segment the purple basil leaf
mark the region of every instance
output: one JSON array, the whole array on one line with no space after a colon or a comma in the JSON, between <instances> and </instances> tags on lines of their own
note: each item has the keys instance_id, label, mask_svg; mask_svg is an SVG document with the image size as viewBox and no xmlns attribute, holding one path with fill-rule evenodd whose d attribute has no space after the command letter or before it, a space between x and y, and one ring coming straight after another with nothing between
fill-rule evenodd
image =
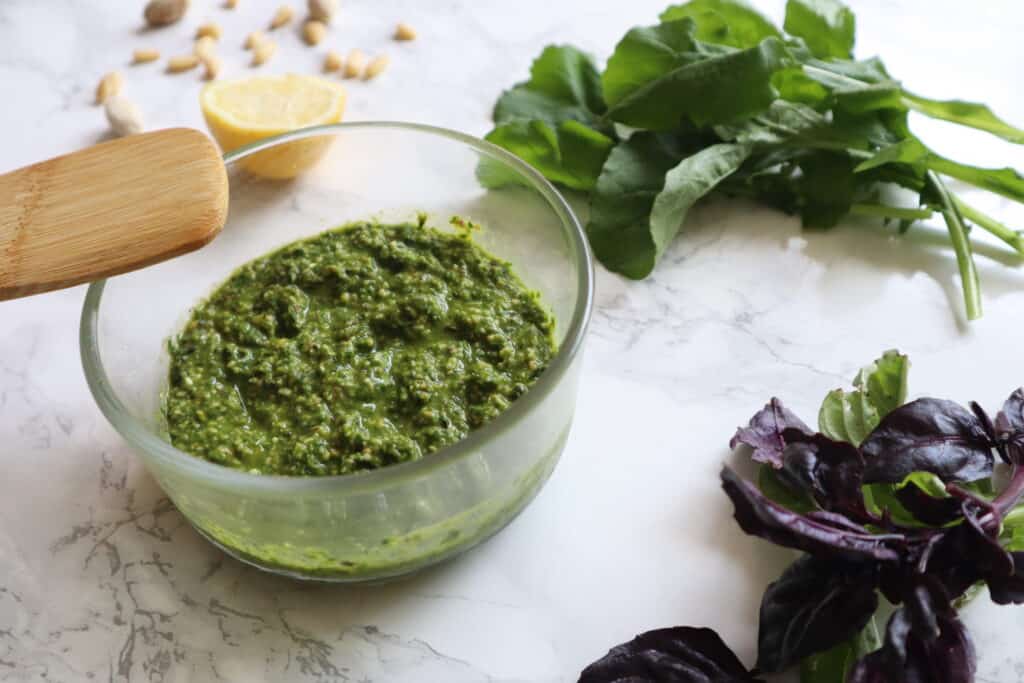
<instances>
[{"instance_id":1,"label":"purple basil leaf","mask_svg":"<svg viewBox=\"0 0 1024 683\"><path fill-rule=\"evenodd\" d=\"M967 533L974 546L970 555L970 560L978 566L986 578L990 576L1007 577L1014 573L1014 561L1011 555L1000 543L998 537L998 527L994 525L990 530L983 527L973 506L965 501L961 507L965 520L963 533Z\"/></svg>"},{"instance_id":2,"label":"purple basil leaf","mask_svg":"<svg viewBox=\"0 0 1024 683\"><path fill-rule=\"evenodd\" d=\"M794 414L783 406L777 398L772 398L766 406L752 417L747 427L738 428L729 445L733 450L741 443L753 448L752 459L757 462L769 464L777 469L782 467L782 457L785 446L782 435L786 429L795 429L808 435L814 432Z\"/></svg>"},{"instance_id":3,"label":"purple basil leaf","mask_svg":"<svg viewBox=\"0 0 1024 683\"><path fill-rule=\"evenodd\" d=\"M823 509L841 512L863 521L871 521L865 507L862 488L864 461L856 447L849 443L835 441L821 434L807 435L796 430L785 430L783 437L787 444L783 454L783 465L782 474L786 482L808 492Z\"/></svg>"},{"instance_id":4,"label":"purple basil leaf","mask_svg":"<svg viewBox=\"0 0 1024 683\"><path fill-rule=\"evenodd\" d=\"M782 546L803 550L816 556L853 559L872 559L884 561L899 561L906 544L905 536L897 534L874 534L839 514L820 512L803 515L791 511L767 499L754 485L741 479L734 471L725 466L721 474L723 489L733 502L735 509L734 516L743 531Z\"/></svg>"},{"instance_id":5,"label":"purple basil leaf","mask_svg":"<svg viewBox=\"0 0 1024 683\"><path fill-rule=\"evenodd\" d=\"M580 683L761 683L743 665L736 656L713 630L706 628L674 627L650 631L639 635L631 641L612 648L607 654L584 669L579 679Z\"/></svg>"},{"instance_id":6,"label":"purple basil leaf","mask_svg":"<svg viewBox=\"0 0 1024 683\"><path fill-rule=\"evenodd\" d=\"M865 483L898 483L915 470L933 473L944 481L973 481L991 475L993 463L992 444L980 420L972 413L955 402L937 399L923 398L901 406L887 415L860 446L865 459Z\"/></svg>"},{"instance_id":7,"label":"purple basil leaf","mask_svg":"<svg viewBox=\"0 0 1024 683\"><path fill-rule=\"evenodd\" d=\"M937 541L932 546L925 562L927 573L941 583L951 598L955 599L961 596L973 585L983 579L987 570L976 561L979 556L977 550L978 540L974 531L965 523L940 531L936 530L932 539ZM899 602L913 578L906 575L898 577L892 572L882 571L882 589L887 598L894 603Z\"/></svg>"},{"instance_id":8,"label":"purple basil leaf","mask_svg":"<svg viewBox=\"0 0 1024 683\"><path fill-rule=\"evenodd\" d=\"M765 672L777 672L786 669L812 654L825 651L851 637L862 629L879 606L875 586L877 574L873 563L858 564L820 559L805 555L790 566L779 579L768 586L761 602L757 670Z\"/></svg>"},{"instance_id":9,"label":"purple basil leaf","mask_svg":"<svg viewBox=\"0 0 1024 683\"><path fill-rule=\"evenodd\" d=\"M995 420L994 427L999 443L1005 446L1007 456L1013 464L1024 464L1024 388L1020 388L1009 397Z\"/></svg>"},{"instance_id":10,"label":"purple basil leaf","mask_svg":"<svg viewBox=\"0 0 1024 683\"><path fill-rule=\"evenodd\" d=\"M927 548L921 538L905 556L907 565L918 570L922 569L942 584L946 592L954 599L960 597L975 583L983 580L988 584L994 601L1001 604L1024 602L1024 554L1011 553L1001 546L995 531L984 528L980 522L976 506L965 500L961 505L961 523L942 530L929 530L927 553L923 558L919 553ZM914 579L901 568L882 568L880 587L890 602L900 602Z\"/></svg>"},{"instance_id":11,"label":"purple basil leaf","mask_svg":"<svg viewBox=\"0 0 1024 683\"><path fill-rule=\"evenodd\" d=\"M847 683L972 683L976 669L974 649L967 632L950 603L949 597L938 582L924 580L906 598L905 604L892 615L887 627L885 641L881 649L862 658L850 673Z\"/></svg>"},{"instance_id":12,"label":"purple basil leaf","mask_svg":"<svg viewBox=\"0 0 1024 683\"><path fill-rule=\"evenodd\" d=\"M987 582L991 599L996 603L1001 605L1010 604L1024 604L1024 552L1010 552L1014 567L1014 571L1008 576L991 576L987 578Z\"/></svg>"},{"instance_id":13,"label":"purple basil leaf","mask_svg":"<svg viewBox=\"0 0 1024 683\"><path fill-rule=\"evenodd\" d=\"M960 500L951 497L943 498L932 497L915 484L911 483L896 490L894 494L899 503L919 521L932 526L942 526L960 517Z\"/></svg>"}]
</instances>

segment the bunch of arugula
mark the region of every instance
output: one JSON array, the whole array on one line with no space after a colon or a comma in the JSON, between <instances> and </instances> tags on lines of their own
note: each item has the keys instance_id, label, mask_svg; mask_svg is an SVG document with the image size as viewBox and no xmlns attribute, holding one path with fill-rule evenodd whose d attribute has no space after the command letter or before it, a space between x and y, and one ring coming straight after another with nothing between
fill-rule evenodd
<instances>
[{"instance_id":1,"label":"bunch of arugula","mask_svg":"<svg viewBox=\"0 0 1024 683\"><path fill-rule=\"evenodd\" d=\"M802 683L968 683L974 680L975 657L969 634L958 618L956 606L985 584L997 604L1024 604L1024 507L1017 507L1024 493L1024 388L1013 393L993 421L976 402L966 408L949 400L923 398L905 404L908 360L893 350L859 372L854 390L830 392L822 405L817 433L774 398L733 436L730 447L747 446L759 468L758 486L725 467L721 475L723 488L734 504L736 520L744 532L804 553L766 590L761 603L757 663L749 672L712 629L679 627L651 631L617 647L583 671L581 683L672 681L680 683L752 683L761 674L800 668ZM881 642L875 624L881 594L894 608ZM1009 473L1005 485L996 485L997 459Z\"/></svg>"},{"instance_id":2,"label":"bunch of arugula","mask_svg":"<svg viewBox=\"0 0 1024 683\"><path fill-rule=\"evenodd\" d=\"M636 280L647 276L680 229L692 204L710 194L748 197L800 216L806 228L830 228L850 213L897 221L901 232L938 212L943 216L959 265L968 318L981 316L981 301L969 234L970 224L990 232L1023 255L1024 236L951 194L943 178L950 177L1017 201L1024 201L1024 178L1016 170L977 168L932 153L907 127L908 110L989 132L1011 142L1024 144L1024 132L997 118L985 105L959 101L935 101L910 93L888 73L880 59L853 60L855 15L837 0L788 0L783 32L741 0L694 0L663 11L658 25L631 29L619 43L600 75L589 56L570 46L548 46L532 66L530 79L503 93L493 111L495 127L485 138L521 156L559 186L589 193L591 216L586 230L597 257L610 269ZM478 175L491 188L513 181L495 166L484 164ZM897 206L888 199L895 187L917 194L918 207Z\"/></svg>"}]
</instances>

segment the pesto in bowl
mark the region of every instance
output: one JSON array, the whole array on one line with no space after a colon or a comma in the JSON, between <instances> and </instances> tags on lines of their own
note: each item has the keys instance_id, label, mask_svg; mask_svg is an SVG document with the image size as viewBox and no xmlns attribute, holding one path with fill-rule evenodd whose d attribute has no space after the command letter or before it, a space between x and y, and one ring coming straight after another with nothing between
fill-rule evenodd
<instances>
[{"instance_id":1,"label":"pesto in bowl","mask_svg":"<svg viewBox=\"0 0 1024 683\"><path fill-rule=\"evenodd\" d=\"M467 223L455 234L428 227L422 222L401 224L353 223L288 245L242 266L192 312L183 330L170 343L170 369L164 414L171 443L182 451L219 464L257 474L304 476L351 474L418 459L458 441L499 414L520 397L547 366L555 352L554 323L535 292L527 288L508 265L473 242Z\"/></svg>"}]
</instances>

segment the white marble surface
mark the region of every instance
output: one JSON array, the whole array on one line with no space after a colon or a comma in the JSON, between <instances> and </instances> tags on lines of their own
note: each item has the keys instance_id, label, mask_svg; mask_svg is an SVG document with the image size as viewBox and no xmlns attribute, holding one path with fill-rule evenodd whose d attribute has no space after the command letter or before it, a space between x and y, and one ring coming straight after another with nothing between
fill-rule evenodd
<instances>
[{"instance_id":1,"label":"white marble surface","mask_svg":"<svg viewBox=\"0 0 1024 683\"><path fill-rule=\"evenodd\" d=\"M732 430L774 393L811 418L822 396L883 349L896 346L912 355L911 391L996 404L1024 379L1024 271L987 249L980 258L987 316L971 326L962 321L953 259L938 228L901 241L868 224L852 224L826 234L801 234L796 220L761 208L733 204L700 208L652 279L633 284L601 271L575 428L563 460L545 490L510 528L464 558L401 583L361 589L304 585L261 574L224 557L188 527L100 414L88 394L78 361L77 326L82 287L0 305L0 679L15 681L567 681L608 647L648 628L679 623L716 626L748 662L753 658L757 604L764 585L784 567L787 554L738 532L716 478ZM392 68L377 83L352 85L349 119L412 119L483 134L498 91L524 76L530 60L548 42L573 42L603 57L627 26L652 22L667 0L596 1L573 0L348 0L327 44L392 52ZM245 32L267 22L276 2L244 0L233 14L200 0L182 24L159 32L139 33L141 1L1 0L0 13L0 172L89 144L106 134L102 113L90 103L99 75L125 64L133 48L152 44L167 53L185 49L192 29L205 18L224 24L227 74L246 72L239 44ZM859 0L860 55L883 53L891 70L923 94L983 99L1011 121L1024 122L1020 67L1024 60L1024 9L1014 0L980 2ZM982 599L967 612L980 654L980 680L1002 683L1024 682L1024 610L994 607ZM145 109L148 126L200 125L197 73L166 77L152 65L125 69L128 93ZM938 149L975 163L1024 165L1020 147L915 119L914 126ZM315 71L324 49L308 49L288 30L270 70ZM976 202L1015 225L1024 226L1024 208L984 197ZM413 44L394 45L387 36L398 19L415 24L422 38ZM759 5L778 18L783 2L763 0Z\"/></svg>"}]
</instances>

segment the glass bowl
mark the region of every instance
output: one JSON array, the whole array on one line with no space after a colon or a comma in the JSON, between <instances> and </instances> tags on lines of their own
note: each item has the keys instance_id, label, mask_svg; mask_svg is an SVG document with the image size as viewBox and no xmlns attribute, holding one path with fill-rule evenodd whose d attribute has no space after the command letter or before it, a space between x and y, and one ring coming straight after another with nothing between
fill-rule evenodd
<instances>
[{"instance_id":1,"label":"glass bowl","mask_svg":"<svg viewBox=\"0 0 1024 683\"><path fill-rule=\"evenodd\" d=\"M206 248L135 272L91 284L86 295L80 330L81 355L88 384L103 414L140 456L172 501L197 530L228 553L262 569L299 578L346 582L381 580L413 572L463 552L502 529L529 503L549 477L567 440L575 408L582 343L592 303L593 272L589 251L580 225L561 195L536 171L516 157L484 141L449 130L407 123L367 122L315 127L265 140L225 155L230 188L229 216L223 232ZM526 284L539 292L556 319L557 355L535 384L501 415L457 443L421 459L362 474L325 477L260 476L219 466L176 449L167 439L160 409L169 363L166 341L181 329L194 306L242 264L287 243L355 220L411 221L424 212L430 225L446 230L452 215L470 219L483 227L473 238L491 253L509 261ZM287 181L262 179L245 171L246 160L261 152L264 158L293 143L308 144L314 137L330 141L323 156L312 168ZM487 173L506 182L498 189L486 189L480 181Z\"/></svg>"}]
</instances>

